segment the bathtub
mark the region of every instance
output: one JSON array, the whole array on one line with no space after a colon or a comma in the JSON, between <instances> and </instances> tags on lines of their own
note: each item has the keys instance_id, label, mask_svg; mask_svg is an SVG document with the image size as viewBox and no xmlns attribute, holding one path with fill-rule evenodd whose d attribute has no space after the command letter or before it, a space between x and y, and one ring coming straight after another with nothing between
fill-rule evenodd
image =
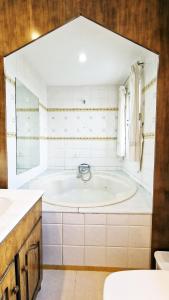
<instances>
[{"instance_id":1,"label":"bathtub","mask_svg":"<svg viewBox=\"0 0 169 300\"><path fill-rule=\"evenodd\" d=\"M99 171L93 172L91 180L87 182L83 182L81 178L77 178L76 170L69 172L67 171L59 174L57 173L41 177L40 179L34 180L30 187L32 189L42 189L45 191L43 197L43 202L51 205L65 207L74 207L83 208L105 206L115 204L126 200L132 197L136 193L137 189L136 183L128 177L111 172L104 172Z\"/></svg>"},{"instance_id":2,"label":"bathtub","mask_svg":"<svg viewBox=\"0 0 169 300\"><path fill-rule=\"evenodd\" d=\"M133 180L124 172L120 170L113 171L104 171L92 170L92 177L91 181L84 183L77 176L76 170L72 171L62 171L49 169L20 188L24 189L40 189L45 191L43 198L42 212L43 236L42 242L43 252L43 265L54 266L60 265L75 266L105 267L120 268L137 268L148 269L150 266L152 209L152 196L141 186Z\"/></svg>"}]
</instances>

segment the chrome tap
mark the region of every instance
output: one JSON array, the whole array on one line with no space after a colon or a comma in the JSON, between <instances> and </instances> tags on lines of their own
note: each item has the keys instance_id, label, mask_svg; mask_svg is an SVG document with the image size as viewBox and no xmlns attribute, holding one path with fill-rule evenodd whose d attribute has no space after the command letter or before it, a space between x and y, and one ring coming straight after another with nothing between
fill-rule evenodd
<instances>
[{"instance_id":1,"label":"chrome tap","mask_svg":"<svg viewBox=\"0 0 169 300\"><path fill-rule=\"evenodd\" d=\"M92 175L91 172L91 168L89 164L83 163L78 166L77 178L80 178L84 181L88 181L90 180ZM88 175L87 177L85 176Z\"/></svg>"}]
</instances>

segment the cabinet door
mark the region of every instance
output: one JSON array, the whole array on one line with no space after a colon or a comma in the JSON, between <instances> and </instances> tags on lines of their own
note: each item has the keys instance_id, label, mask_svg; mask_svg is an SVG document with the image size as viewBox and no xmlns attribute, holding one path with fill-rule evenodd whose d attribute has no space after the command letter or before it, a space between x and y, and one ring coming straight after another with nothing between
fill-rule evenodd
<instances>
[{"instance_id":1,"label":"cabinet door","mask_svg":"<svg viewBox=\"0 0 169 300\"><path fill-rule=\"evenodd\" d=\"M13 262L9 267L7 271L3 277L0 282L0 300L16 300L17 298L17 294L19 290L19 288L20 287L16 286L15 273L15 265Z\"/></svg>"},{"instance_id":2,"label":"cabinet door","mask_svg":"<svg viewBox=\"0 0 169 300\"><path fill-rule=\"evenodd\" d=\"M41 280L41 272L40 268L41 264L41 221L39 221L37 225L35 227L31 234L21 249L19 253L19 266L20 280L21 300L30 300L34 299L34 296L37 291L39 284Z\"/></svg>"}]
</instances>

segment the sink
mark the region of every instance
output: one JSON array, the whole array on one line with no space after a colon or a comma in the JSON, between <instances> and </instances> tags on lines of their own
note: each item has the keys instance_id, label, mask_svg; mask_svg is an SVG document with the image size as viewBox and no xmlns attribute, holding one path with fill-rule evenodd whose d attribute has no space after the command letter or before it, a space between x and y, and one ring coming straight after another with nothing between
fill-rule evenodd
<instances>
[{"instance_id":1,"label":"sink","mask_svg":"<svg viewBox=\"0 0 169 300\"><path fill-rule=\"evenodd\" d=\"M7 211L10 206L12 203L12 201L8 198L4 197L0 197L0 215L1 215L6 211Z\"/></svg>"}]
</instances>

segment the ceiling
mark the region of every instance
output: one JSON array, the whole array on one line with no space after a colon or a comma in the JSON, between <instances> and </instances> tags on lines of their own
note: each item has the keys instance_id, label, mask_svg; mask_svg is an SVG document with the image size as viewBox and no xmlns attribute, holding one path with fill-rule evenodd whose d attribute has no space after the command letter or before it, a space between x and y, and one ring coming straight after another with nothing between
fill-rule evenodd
<instances>
[{"instance_id":1,"label":"ceiling","mask_svg":"<svg viewBox=\"0 0 169 300\"><path fill-rule=\"evenodd\" d=\"M138 60L145 60L150 57L156 55L151 52L120 36L83 17L79 17L74 20L59 28L18 51L33 67L41 76L45 81L47 85L56 85L60 86L65 85L88 85L111 84L123 84L129 73L131 64ZM87 61L84 63L79 63L78 59L79 53L85 53L87 57Z\"/></svg>"}]
</instances>

